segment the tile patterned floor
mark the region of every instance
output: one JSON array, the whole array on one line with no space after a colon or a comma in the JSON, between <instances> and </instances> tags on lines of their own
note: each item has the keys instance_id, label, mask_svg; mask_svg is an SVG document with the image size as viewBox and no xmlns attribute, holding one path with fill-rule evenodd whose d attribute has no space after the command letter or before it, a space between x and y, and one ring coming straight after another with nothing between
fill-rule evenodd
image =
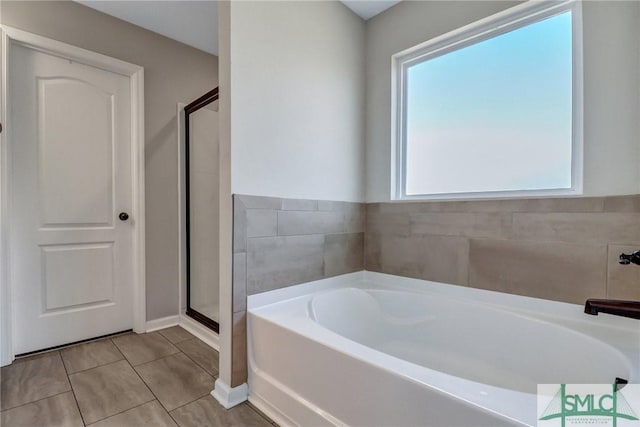
<instances>
[{"instance_id":1,"label":"tile patterned floor","mask_svg":"<svg viewBox=\"0 0 640 427\"><path fill-rule=\"evenodd\" d=\"M131 333L120 335L16 360L13 364L2 368L0 374L0 426L5 427L23 426L34 427L57 426L76 427L178 426L182 427L209 426L259 426L272 427L272 422L247 402L227 411L209 395L218 374L218 353L183 329L177 326L141 335Z\"/></svg>"}]
</instances>

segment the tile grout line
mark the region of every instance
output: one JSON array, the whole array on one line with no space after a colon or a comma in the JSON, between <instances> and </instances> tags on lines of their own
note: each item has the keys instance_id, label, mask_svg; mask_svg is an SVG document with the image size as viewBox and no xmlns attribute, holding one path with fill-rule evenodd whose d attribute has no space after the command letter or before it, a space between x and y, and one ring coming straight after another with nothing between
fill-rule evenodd
<instances>
[{"instance_id":1,"label":"tile grout line","mask_svg":"<svg viewBox=\"0 0 640 427\"><path fill-rule=\"evenodd\" d=\"M172 343L161 334L160 334L167 342L177 350L177 352L162 356L155 359L150 360L142 362L136 365L133 365L130 361L124 354L120 348L115 342L113 343L123 356L124 358L135 371L135 366L140 366L159 360L172 356L181 352L182 352L181 349ZM153 333L158 332L156 331L154 332L150 332ZM145 334L149 334L147 333L143 333ZM140 334L138 335L144 335ZM111 362L114 363L116 362Z\"/></svg>"},{"instance_id":2,"label":"tile grout line","mask_svg":"<svg viewBox=\"0 0 640 427\"><path fill-rule=\"evenodd\" d=\"M152 399L154 400L147 401L135 406L130 408L116 413L112 415L110 415L104 418L99 419L88 425L85 424L85 427L88 427L95 424L100 422L122 414L130 410L132 410L140 407L147 404L148 404L158 400L156 399ZM158 403L160 403L159 400Z\"/></svg>"},{"instance_id":3,"label":"tile grout line","mask_svg":"<svg viewBox=\"0 0 640 427\"><path fill-rule=\"evenodd\" d=\"M142 377L137 371L133 365L132 366L128 360L127 361L130 365L136 374L150 391L155 398L160 404L165 411L171 416L170 412L183 406L187 405L196 401L203 397L207 395L199 396L194 400L184 404L171 410L171 411L166 408L162 402L153 391L147 382ZM176 346L179 351L170 355L159 358L145 363L149 363L168 358L169 357L174 356L180 353L184 353ZM191 360L186 354L184 355L190 360ZM139 367L144 364L140 364ZM176 422L174 418L174 422Z\"/></svg>"},{"instance_id":4,"label":"tile grout line","mask_svg":"<svg viewBox=\"0 0 640 427\"><path fill-rule=\"evenodd\" d=\"M161 405L168 413L155 394L139 375L133 366L125 356L125 358L112 362L82 371L80 372L86 372L92 369L100 368L106 366L118 363L124 360L132 369L136 375L140 378L144 385L148 388L152 395L153 395L154 399L116 413L100 419L96 420L89 425L92 425L99 422L123 413L132 409L134 409L143 405L157 400ZM82 412L80 411L81 416L83 420L83 423L86 427L87 425L84 421L84 417L82 416ZM77 405L77 399L74 391L74 397ZM76 373L70 374L75 375Z\"/></svg>"},{"instance_id":5,"label":"tile grout line","mask_svg":"<svg viewBox=\"0 0 640 427\"><path fill-rule=\"evenodd\" d=\"M144 380L136 371L136 373L151 392L154 396L161 406L164 411L170 416L175 423L179 426L179 424L176 419L172 416L171 412L188 405L193 403L202 398L207 396L210 393L204 394L206 395L199 396L195 399L177 407L171 410L168 410L155 394L152 390L151 388Z\"/></svg>"},{"instance_id":6,"label":"tile grout line","mask_svg":"<svg viewBox=\"0 0 640 427\"><path fill-rule=\"evenodd\" d=\"M121 414L128 411L142 406L149 403L153 402L154 400L158 402L163 410L173 419L170 413L151 388L140 375L136 370L129 360L125 356L125 360L132 369L136 375L150 392L153 395L154 399L133 407L107 417L100 420L95 421L95 423L102 421ZM178 353L173 353L173 354L153 360L149 362L144 363L148 363L168 357ZM177 424L175 420L173 421ZM139 366L143 364L137 365Z\"/></svg>"},{"instance_id":7,"label":"tile grout line","mask_svg":"<svg viewBox=\"0 0 640 427\"><path fill-rule=\"evenodd\" d=\"M109 338L109 340L114 347L123 358L124 359L126 359L126 357L122 351L113 340L113 338Z\"/></svg>"},{"instance_id":8,"label":"tile grout line","mask_svg":"<svg viewBox=\"0 0 640 427\"><path fill-rule=\"evenodd\" d=\"M69 386L71 390L76 406L81 417L82 422L85 427L87 424L84 419L84 415L83 415L78 401L70 378L70 374L68 372L66 365L62 356L62 353L59 354L60 358L63 365L63 367L67 376L67 381L69 382Z\"/></svg>"},{"instance_id":9,"label":"tile grout line","mask_svg":"<svg viewBox=\"0 0 640 427\"><path fill-rule=\"evenodd\" d=\"M0 411L2 413L66 393L71 392L77 409L80 415L83 426L87 426L74 389L70 377L72 375L84 373L93 369L101 368L125 361L128 366L132 369L140 380L147 388L154 398L148 401L124 410L96 420L89 425L91 425L140 407L146 404L151 403L155 400L177 425L180 425L176 420L162 403L158 397L132 364L126 357L120 348L112 339L117 337L106 337L101 339L88 342L67 347L68 348L85 345L101 341L110 342L122 358L111 362L102 364L78 371L70 374L61 350L52 351L50 357L54 357L57 351L59 359L62 364L69 387L67 390L10 408ZM208 372L209 371L175 344L177 344L191 340L196 340L201 341L197 337L193 336L174 343L162 334L158 334L176 349L176 352L165 356L142 363L136 366L141 366L153 362L165 359L171 356L175 356L181 353L196 366L215 381L216 375ZM208 396L209 391L201 396L196 397L195 399L173 409L174 410L181 408Z\"/></svg>"},{"instance_id":10,"label":"tile grout line","mask_svg":"<svg viewBox=\"0 0 640 427\"><path fill-rule=\"evenodd\" d=\"M122 357L122 358L106 363L101 364L88 368L77 371L76 372L68 373L68 376L77 374L89 371L90 370L108 365L118 362L122 360L126 360L126 358L115 344L114 345L114 346L118 352ZM66 370L66 366L65 364L65 368Z\"/></svg>"},{"instance_id":11,"label":"tile grout line","mask_svg":"<svg viewBox=\"0 0 640 427\"><path fill-rule=\"evenodd\" d=\"M49 396L43 397L39 399L24 403L17 406L12 407L4 409L5 410L0 411L0 413L4 413L10 411L14 409L20 408L27 405L36 403L50 398L58 396L65 393L72 392L72 389L68 390L66 390ZM75 395L74 398L75 400Z\"/></svg>"},{"instance_id":12,"label":"tile grout line","mask_svg":"<svg viewBox=\"0 0 640 427\"><path fill-rule=\"evenodd\" d=\"M165 359L183 352L177 347L178 351L167 355L162 356L158 358L140 363L136 365L131 364L131 362L127 359L126 359L133 369L136 370L136 368L147 364Z\"/></svg>"},{"instance_id":13,"label":"tile grout line","mask_svg":"<svg viewBox=\"0 0 640 427\"><path fill-rule=\"evenodd\" d=\"M216 374L212 374L208 372L208 370L199 363L180 348L176 346L185 356L199 367L204 370L207 374L214 378L214 380L216 379L216 375L220 376L219 375L219 370ZM202 341L195 337L195 339L197 339L202 342ZM217 352L214 348L212 350Z\"/></svg>"},{"instance_id":14,"label":"tile grout line","mask_svg":"<svg viewBox=\"0 0 640 427\"><path fill-rule=\"evenodd\" d=\"M85 373L91 370L101 368L118 363L124 360L128 362L126 359L121 359L114 361L96 366L92 368L86 369L82 371L76 372L67 375L70 377L72 375L80 374L81 373Z\"/></svg>"},{"instance_id":15,"label":"tile grout line","mask_svg":"<svg viewBox=\"0 0 640 427\"><path fill-rule=\"evenodd\" d=\"M178 349L178 353L174 353L170 355L159 358L154 361L161 360L180 353L184 354L185 357L197 366L201 368L206 374L210 376L215 380L215 376L211 375L208 371L194 360L186 353L182 349L176 345L174 345L178 343L171 343ZM172 416L171 412L195 402L210 394L208 393L198 397L192 401L188 402L173 409L169 411L156 396L156 398L162 407L168 414L172 419L178 426L180 425L176 419ZM135 367L131 366L143 382L155 396L150 386L149 386L135 369ZM193 336L193 337L178 342L188 341L192 339L196 339L200 341L197 337ZM151 363L152 361L145 363ZM137 366L144 365L141 364Z\"/></svg>"},{"instance_id":16,"label":"tile grout line","mask_svg":"<svg viewBox=\"0 0 640 427\"><path fill-rule=\"evenodd\" d=\"M183 354L189 360L201 369L208 375L214 379L215 382L215 376L211 375L208 371L201 366L191 358L190 359L189 355L184 352L180 348L176 346L179 350L180 351L178 352ZM209 392L206 394L198 397L194 400L186 403L175 408L170 411L165 408L163 404L162 406L171 416L170 412L183 407L192 403L210 394ZM178 353L174 353L174 354L157 359L155 360L159 360L167 358L174 355L178 354ZM146 385L150 388L146 383L145 381L145 385ZM197 340L197 337L193 337L196 338ZM144 383L144 378L143 381Z\"/></svg>"},{"instance_id":17,"label":"tile grout line","mask_svg":"<svg viewBox=\"0 0 640 427\"><path fill-rule=\"evenodd\" d=\"M274 421L269 418L257 408L248 400L247 399L246 404L247 406L251 408L251 409L265 420L271 424L274 425Z\"/></svg>"},{"instance_id":18,"label":"tile grout line","mask_svg":"<svg viewBox=\"0 0 640 427\"><path fill-rule=\"evenodd\" d=\"M136 375L142 382L145 386L159 403L164 410L168 413L170 412L167 409L150 387L138 372L128 359L126 359L128 364L132 369ZM159 360L171 356L170 354L169 356L168 356L155 360ZM173 355L178 353L176 353L172 354ZM150 362L156 361L154 360Z\"/></svg>"},{"instance_id":19,"label":"tile grout line","mask_svg":"<svg viewBox=\"0 0 640 427\"><path fill-rule=\"evenodd\" d=\"M197 337L193 335L189 332L187 331L179 325L174 325L176 326L171 326L167 328L160 329L153 332L157 332L161 335L172 344L173 344L175 347L177 343L180 343ZM186 332L189 333L190 337L179 341L174 342L172 341L161 332L165 330L176 327L180 328Z\"/></svg>"},{"instance_id":20,"label":"tile grout line","mask_svg":"<svg viewBox=\"0 0 640 427\"><path fill-rule=\"evenodd\" d=\"M166 411L169 416L178 427L180 427L180 424L178 422L171 413L170 411ZM164 410L164 407L163 408Z\"/></svg>"},{"instance_id":21,"label":"tile grout line","mask_svg":"<svg viewBox=\"0 0 640 427\"><path fill-rule=\"evenodd\" d=\"M205 394L200 396L193 400L183 404L175 408L170 411L166 411L170 413L191 404L203 398L205 398L211 394L209 392Z\"/></svg>"}]
</instances>

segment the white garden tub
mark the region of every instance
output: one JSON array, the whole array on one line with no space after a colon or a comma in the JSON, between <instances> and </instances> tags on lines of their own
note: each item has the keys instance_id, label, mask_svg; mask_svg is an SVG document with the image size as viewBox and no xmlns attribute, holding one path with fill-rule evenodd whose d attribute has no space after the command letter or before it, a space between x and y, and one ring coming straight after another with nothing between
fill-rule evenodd
<instances>
[{"instance_id":1,"label":"white garden tub","mask_svg":"<svg viewBox=\"0 0 640 427\"><path fill-rule=\"evenodd\" d=\"M581 306L368 272L360 272L260 294L249 297L248 320L249 400L282 425L439 426L536 425L536 384L613 383L617 376L636 383L639 377L640 345L640 325L639 321L606 315L592 316L584 314Z\"/></svg>"}]
</instances>

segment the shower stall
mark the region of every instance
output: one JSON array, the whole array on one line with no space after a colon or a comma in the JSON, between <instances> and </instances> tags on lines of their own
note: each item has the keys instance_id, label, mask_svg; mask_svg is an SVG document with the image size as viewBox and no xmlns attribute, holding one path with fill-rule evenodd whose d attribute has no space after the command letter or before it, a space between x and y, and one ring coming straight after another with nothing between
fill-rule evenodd
<instances>
[{"instance_id":1,"label":"shower stall","mask_svg":"<svg viewBox=\"0 0 640 427\"><path fill-rule=\"evenodd\" d=\"M186 298L186 315L215 331L219 332L219 306L218 259L219 245L218 158L219 154L218 133L218 114L217 109L218 89L217 87L184 107L184 145L185 240L186 245L185 260Z\"/></svg>"}]
</instances>

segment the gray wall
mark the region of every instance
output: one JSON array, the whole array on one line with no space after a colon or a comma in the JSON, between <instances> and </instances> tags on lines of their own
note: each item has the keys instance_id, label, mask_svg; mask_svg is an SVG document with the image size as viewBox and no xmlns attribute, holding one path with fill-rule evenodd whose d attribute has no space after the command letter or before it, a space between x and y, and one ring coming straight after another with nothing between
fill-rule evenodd
<instances>
[{"instance_id":1,"label":"gray wall","mask_svg":"<svg viewBox=\"0 0 640 427\"><path fill-rule=\"evenodd\" d=\"M618 254L640 249L640 195L599 198L527 199L492 201L401 203L382 203L366 204L365 269L380 272L553 300L583 304L586 298L601 297L640 300L640 268L618 265Z\"/></svg>"},{"instance_id":2,"label":"gray wall","mask_svg":"<svg viewBox=\"0 0 640 427\"><path fill-rule=\"evenodd\" d=\"M253 294L356 271L363 270L365 210L364 204L357 203L275 198L239 195L234 195L233 289L233 335L232 358L232 387L246 382L247 369L246 356L246 297Z\"/></svg>"},{"instance_id":3,"label":"gray wall","mask_svg":"<svg viewBox=\"0 0 640 427\"><path fill-rule=\"evenodd\" d=\"M177 191L178 161L176 110L178 102L188 103L218 85L218 62L217 57L70 1L9 1L3 0L1 22L5 24L139 65L145 67L146 206L147 319L150 320L178 314L178 195Z\"/></svg>"}]
</instances>

